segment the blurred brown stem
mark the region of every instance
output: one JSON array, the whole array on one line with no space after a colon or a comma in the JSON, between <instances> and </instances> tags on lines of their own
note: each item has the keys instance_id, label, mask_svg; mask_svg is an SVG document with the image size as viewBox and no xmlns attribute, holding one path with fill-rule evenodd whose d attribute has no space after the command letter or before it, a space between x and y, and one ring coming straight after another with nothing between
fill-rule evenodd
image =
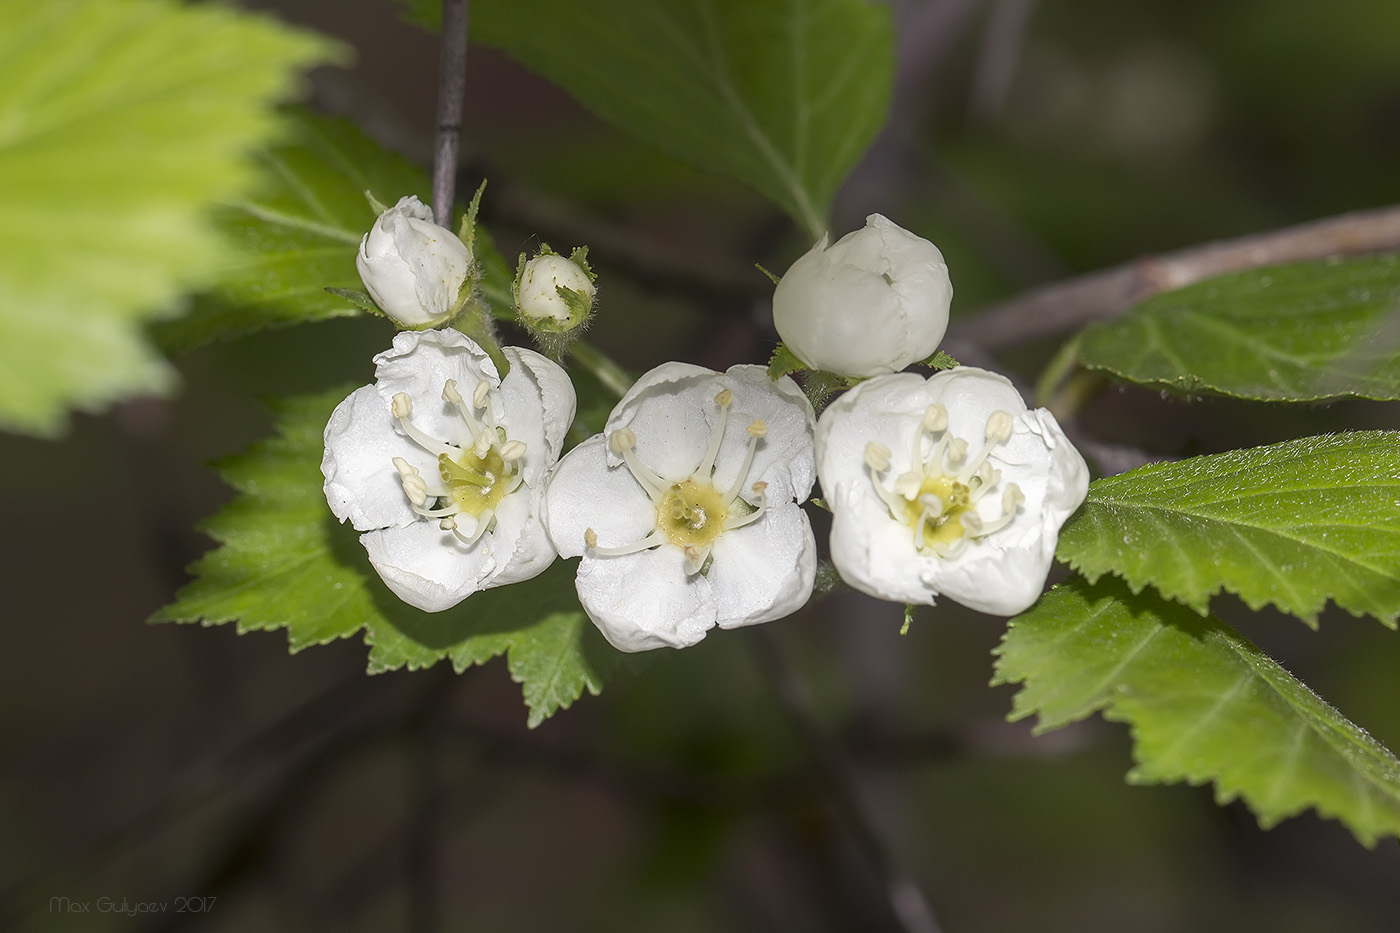
<instances>
[{"instance_id":1,"label":"blurred brown stem","mask_svg":"<svg viewBox=\"0 0 1400 933\"><path fill-rule=\"evenodd\" d=\"M466 80L465 72L468 28L468 0L443 0L442 42L439 75L436 141L434 159L432 200L435 222L442 226L450 226L453 203Z\"/></svg>"},{"instance_id":2,"label":"blurred brown stem","mask_svg":"<svg viewBox=\"0 0 1400 933\"><path fill-rule=\"evenodd\" d=\"M990 353L1122 314L1144 298L1229 272L1276 264L1358 254L1400 248L1400 205L1349 213L1279 230L1199 245L1159 256L1148 256L1129 263L1037 288L987 309L950 329L950 336L960 343L970 341Z\"/></svg>"}]
</instances>

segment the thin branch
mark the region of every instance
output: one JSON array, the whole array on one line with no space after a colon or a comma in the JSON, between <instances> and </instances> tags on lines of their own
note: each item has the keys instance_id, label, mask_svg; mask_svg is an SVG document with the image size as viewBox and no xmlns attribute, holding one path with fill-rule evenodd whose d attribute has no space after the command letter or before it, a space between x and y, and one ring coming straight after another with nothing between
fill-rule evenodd
<instances>
[{"instance_id":1,"label":"thin branch","mask_svg":"<svg viewBox=\"0 0 1400 933\"><path fill-rule=\"evenodd\" d=\"M841 746L822 725L803 684L770 635L762 630L755 633L754 642L781 706L807 742L833 796L834 802L848 826L858 847L879 878L889 907L901 928L909 933L939 933L941 928L920 886L897 865L858 789L851 767Z\"/></svg>"},{"instance_id":2,"label":"thin branch","mask_svg":"<svg viewBox=\"0 0 1400 933\"><path fill-rule=\"evenodd\" d=\"M437 128L433 175L433 206L435 222L442 226L450 226L454 194L466 80L465 72L468 29L468 0L444 0L441 55L439 69Z\"/></svg>"},{"instance_id":3,"label":"thin branch","mask_svg":"<svg viewBox=\"0 0 1400 933\"><path fill-rule=\"evenodd\" d=\"M1136 261L1038 288L994 306L952 328L949 334L957 341L974 343L990 353L1073 329L1087 323L1119 316L1145 298L1220 274L1274 264L1360 254L1400 248L1400 205L1355 212L1274 231L1206 244Z\"/></svg>"}]
</instances>

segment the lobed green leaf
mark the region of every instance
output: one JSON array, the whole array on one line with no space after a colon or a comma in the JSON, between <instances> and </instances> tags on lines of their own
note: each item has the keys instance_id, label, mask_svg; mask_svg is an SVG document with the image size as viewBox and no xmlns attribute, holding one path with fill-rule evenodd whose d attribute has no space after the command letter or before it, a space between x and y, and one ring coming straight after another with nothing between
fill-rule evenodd
<instances>
[{"instance_id":1,"label":"lobed green leaf","mask_svg":"<svg viewBox=\"0 0 1400 933\"><path fill-rule=\"evenodd\" d=\"M1279 401L1309 401L1347 396L1381 400L1400 400L1400 252L1374 256L1300 263L1225 275L1149 298L1119 320L1096 325L1084 331L1079 359L1087 366L1131 381L1189 393L1208 392L1248 399Z\"/></svg>"},{"instance_id":2,"label":"lobed green leaf","mask_svg":"<svg viewBox=\"0 0 1400 933\"><path fill-rule=\"evenodd\" d=\"M278 125L271 103L297 89L299 69L342 56L337 46L322 38L218 5L187 5L161 0L51 0L45 3L0 3L0 427L51 436L65 429L67 408L94 410L123 395L170 390L175 373L143 336L142 323L177 312L180 295L209 281L226 250L206 214L214 204L233 196L250 181L244 153L270 139Z\"/></svg>"},{"instance_id":3,"label":"lobed green leaf","mask_svg":"<svg viewBox=\"0 0 1400 933\"><path fill-rule=\"evenodd\" d=\"M1354 615L1370 614L1393 627L1400 612L1400 432L1370 431L1300 439L1269 446L1152 465L1092 483L1085 503L1061 531L1057 555L1092 581L1106 573L1118 574L1137 592L1147 584L1205 615L1211 597L1222 590L1235 593L1253 609L1269 603L1312 624L1329 598Z\"/></svg>"},{"instance_id":4,"label":"lobed green leaf","mask_svg":"<svg viewBox=\"0 0 1400 933\"><path fill-rule=\"evenodd\" d=\"M426 668L446 658L458 672L505 653L513 679L522 684L532 728L588 691L596 696L618 658L584 616L573 590L572 565L560 561L534 580L477 593L451 610L428 614L403 604L383 585L369 565L354 530L337 522L325 503L320 468L325 423L349 388L278 403L278 434L220 465L222 475L240 494L201 528L220 545L190 567L194 580L178 592L175 602L153 615L152 622L236 623L239 632L285 628L292 652L361 632L370 648L367 672Z\"/></svg>"},{"instance_id":5,"label":"lobed green leaf","mask_svg":"<svg viewBox=\"0 0 1400 933\"><path fill-rule=\"evenodd\" d=\"M1345 824L1364 843L1371 846L1379 837L1400 835L1400 760L1226 625L1146 592L1133 595L1121 581L1106 580L1094 585L1077 578L1055 588L1026 613L1013 620L997 651L995 683L1021 683L1009 719L1038 715L1037 731L1050 730L1102 711L1105 718L1130 724L1136 765L1127 777L1135 783L1212 782L1220 804L1241 797L1266 829L1310 807Z\"/></svg>"},{"instance_id":6,"label":"lobed green leaf","mask_svg":"<svg viewBox=\"0 0 1400 933\"><path fill-rule=\"evenodd\" d=\"M603 118L684 160L743 182L780 205L816 239L826 230L830 199L884 122L893 83L893 33L889 8L861 0L597 0L588 4L565 0L477 0L472 7L472 39L500 48L562 87Z\"/></svg>"}]
</instances>

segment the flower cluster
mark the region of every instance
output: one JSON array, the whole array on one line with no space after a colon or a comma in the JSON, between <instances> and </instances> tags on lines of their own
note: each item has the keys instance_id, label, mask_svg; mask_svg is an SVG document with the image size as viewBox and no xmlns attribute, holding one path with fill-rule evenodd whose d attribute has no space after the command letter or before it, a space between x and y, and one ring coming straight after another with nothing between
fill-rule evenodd
<instances>
[{"instance_id":1,"label":"flower cluster","mask_svg":"<svg viewBox=\"0 0 1400 933\"><path fill-rule=\"evenodd\" d=\"M576 586L581 605L609 642L624 652L693 645L715 627L729 629L782 618L804 605L813 591L818 549L803 504L818 478L833 514L830 557L843 579L864 593L908 603L931 603L942 594L980 611L1009 615L1029 607L1044 586L1060 527L1086 495L1088 469L1048 411L1030 410L1006 378L965 366L927 377L895 371L934 352L946 326L951 287L939 250L879 216L830 247L825 239L790 269L775 293L775 319L785 341L803 361L856 381L817 420L809 400L788 376L773 380L762 366L738 365L725 372L668 362L643 375L620 399L601 432L562 452L575 412L574 388L560 365L531 350L509 347L495 355L509 367L504 376L480 344L453 330L419 330L451 317L472 262L463 242L428 221L416 199L406 198L379 218L357 257L368 289L405 331L376 359L376 383L354 391L334 412L325 431L324 490L333 512L359 529L372 565L397 596L426 612L449 608L476 591L536 576L557 556L579 559ZM522 316L573 328L591 314L595 279L579 249L572 260L544 251L518 272L514 296Z\"/></svg>"}]
</instances>

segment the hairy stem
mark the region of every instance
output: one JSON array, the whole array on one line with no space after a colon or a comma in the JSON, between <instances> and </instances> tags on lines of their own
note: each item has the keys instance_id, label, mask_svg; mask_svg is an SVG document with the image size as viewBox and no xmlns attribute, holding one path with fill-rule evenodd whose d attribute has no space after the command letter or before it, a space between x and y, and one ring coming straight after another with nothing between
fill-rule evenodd
<instances>
[{"instance_id":1,"label":"hairy stem","mask_svg":"<svg viewBox=\"0 0 1400 933\"><path fill-rule=\"evenodd\" d=\"M954 341L972 343L991 353L1071 329L1090 322L1119 316L1145 298L1220 274L1268 265L1400 248L1400 205L1354 212L1279 230L1200 245L1155 257L1151 257L1037 288L985 310L950 329Z\"/></svg>"},{"instance_id":2,"label":"hairy stem","mask_svg":"<svg viewBox=\"0 0 1400 933\"><path fill-rule=\"evenodd\" d=\"M439 72L436 142L434 156L432 201L435 223L449 227L452 212L465 91L465 71L468 29L468 0L443 0L442 42Z\"/></svg>"}]
</instances>

